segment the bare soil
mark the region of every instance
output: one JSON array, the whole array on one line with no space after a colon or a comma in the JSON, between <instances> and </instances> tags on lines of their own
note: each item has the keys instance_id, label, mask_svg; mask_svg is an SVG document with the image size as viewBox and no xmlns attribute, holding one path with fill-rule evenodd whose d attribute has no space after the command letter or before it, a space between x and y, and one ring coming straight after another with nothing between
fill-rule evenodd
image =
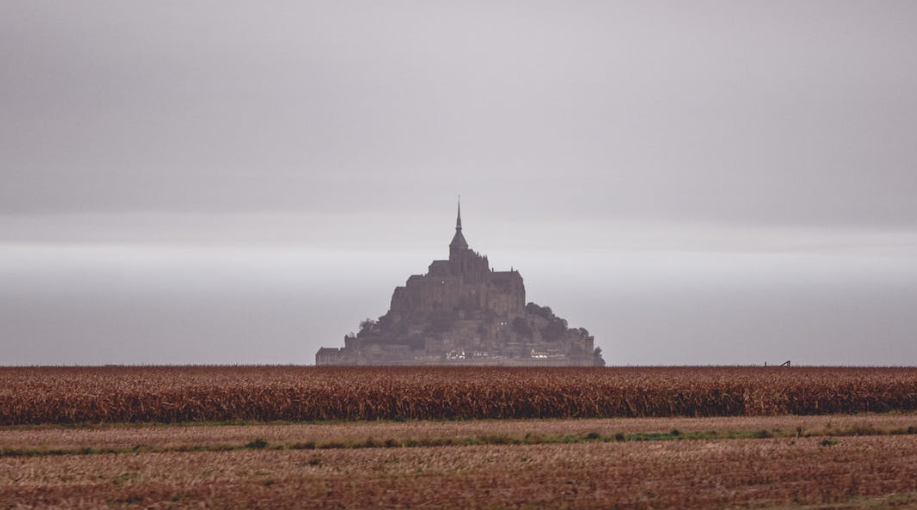
<instances>
[{"instance_id":1,"label":"bare soil","mask_svg":"<svg viewBox=\"0 0 917 510\"><path fill-rule=\"evenodd\" d=\"M568 420L517 420L450 422L362 423L220 426L10 427L0 430L0 448L16 453L0 457L0 509L29 508L595 508L917 508L917 436L907 432L917 424L915 414L850 416ZM423 438L456 441L454 446L424 446ZM227 446L227 451L195 450L207 446ZM294 444L313 443L317 449L293 449ZM125 448L114 453L99 453L104 448ZM524 442L525 438L542 437L546 442ZM516 438L520 443L493 444Z\"/></svg>"}]
</instances>

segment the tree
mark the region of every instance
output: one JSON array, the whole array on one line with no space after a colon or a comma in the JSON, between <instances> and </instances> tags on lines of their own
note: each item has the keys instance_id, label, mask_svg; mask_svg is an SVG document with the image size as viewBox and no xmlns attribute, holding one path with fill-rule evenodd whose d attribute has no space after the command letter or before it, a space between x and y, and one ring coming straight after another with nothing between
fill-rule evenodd
<instances>
[{"instance_id":1,"label":"tree","mask_svg":"<svg viewBox=\"0 0 917 510\"><path fill-rule=\"evenodd\" d=\"M373 333L377 325L377 321L367 318L360 322L359 326L360 328L357 336L361 337L365 335Z\"/></svg>"},{"instance_id":2,"label":"tree","mask_svg":"<svg viewBox=\"0 0 917 510\"><path fill-rule=\"evenodd\" d=\"M526 320L521 317L516 317L513 321L512 325L513 331L519 335L524 338L531 339L533 338L533 331L529 324Z\"/></svg>"},{"instance_id":3,"label":"tree","mask_svg":"<svg viewBox=\"0 0 917 510\"><path fill-rule=\"evenodd\" d=\"M605 367L606 363L602 355L602 349L599 347L595 347L594 352L594 360L593 365L599 367Z\"/></svg>"},{"instance_id":4,"label":"tree","mask_svg":"<svg viewBox=\"0 0 917 510\"><path fill-rule=\"evenodd\" d=\"M566 320L552 315L548 323L541 331L542 337L547 341L556 341L565 335L568 329L568 325Z\"/></svg>"},{"instance_id":5,"label":"tree","mask_svg":"<svg viewBox=\"0 0 917 510\"><path fill-rule=\"evenodd\" d=\"M525 307L525 311L529 314L538 316L550 321L554 316L554 314L551 308L546 306L544 307L538 305L530 301Z\"/></svg>"}]
</instances>

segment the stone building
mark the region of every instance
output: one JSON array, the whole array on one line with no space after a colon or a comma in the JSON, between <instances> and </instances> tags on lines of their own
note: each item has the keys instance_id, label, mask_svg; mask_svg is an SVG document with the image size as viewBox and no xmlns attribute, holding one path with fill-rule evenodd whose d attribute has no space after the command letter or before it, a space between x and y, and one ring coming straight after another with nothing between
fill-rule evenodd
<instances>
[{"instance_id":1,"label":"stone building","mask_svg":"<svg viewBox=\"0 0 917 510\"><path fill-rule=\"evenodd\" d=\"M524 280L518 271L493 271L487 258L470 249L462 230L460 204L454 234L449 247L449 259L432 261L426 274L410 276L405 285L394 290L389 311L377 320L362 321L358 334L345 336L343 348L321 348L316 354L316 365L453 365L458 364L524 366L590 366L604 363L594 345L594 338L583 328L570 329L565 320L554 315L550 308L526 302Z\"/></svg>"}]
</instances>

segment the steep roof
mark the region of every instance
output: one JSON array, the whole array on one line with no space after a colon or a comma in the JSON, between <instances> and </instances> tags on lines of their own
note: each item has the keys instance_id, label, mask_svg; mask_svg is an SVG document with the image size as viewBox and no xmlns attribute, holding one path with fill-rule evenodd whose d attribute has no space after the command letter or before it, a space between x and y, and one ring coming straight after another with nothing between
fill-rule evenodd
<instances>
[{"instance_id":1,"label":"steep roof","mask_svg":"<svg viewBox=\"0 0 917 510\"><path fill-rule=\"evenodd\" d=\"M463 235L460 228L457 228L454 236L450 244L450 248L468 248L468 244Z\"/></svg>"}]
</instances>

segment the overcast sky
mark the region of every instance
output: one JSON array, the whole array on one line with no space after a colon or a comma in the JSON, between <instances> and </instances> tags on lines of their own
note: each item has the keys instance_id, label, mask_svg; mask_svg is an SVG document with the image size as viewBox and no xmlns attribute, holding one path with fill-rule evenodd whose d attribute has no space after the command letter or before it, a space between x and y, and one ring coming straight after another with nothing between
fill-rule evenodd
<instances>
[{"instance_id":1,"label":"overcast sky","mask_svg":"<svg viewBox=\"0 0 917 510\"><path fill-rule=\"evenodd\" d=\"M910 1L609 2L177 1L134 2L6 0L0 4L0 364L206 363L312 363L319 345L337 346L362 318L385 313L394 287L449 252L456 196L462 194L466 239L498 269L520 269L530 298L591 331L611 364L747 364L786 361L809 364L917 364L917 3Z\"/></svg>"}]
</instances>

